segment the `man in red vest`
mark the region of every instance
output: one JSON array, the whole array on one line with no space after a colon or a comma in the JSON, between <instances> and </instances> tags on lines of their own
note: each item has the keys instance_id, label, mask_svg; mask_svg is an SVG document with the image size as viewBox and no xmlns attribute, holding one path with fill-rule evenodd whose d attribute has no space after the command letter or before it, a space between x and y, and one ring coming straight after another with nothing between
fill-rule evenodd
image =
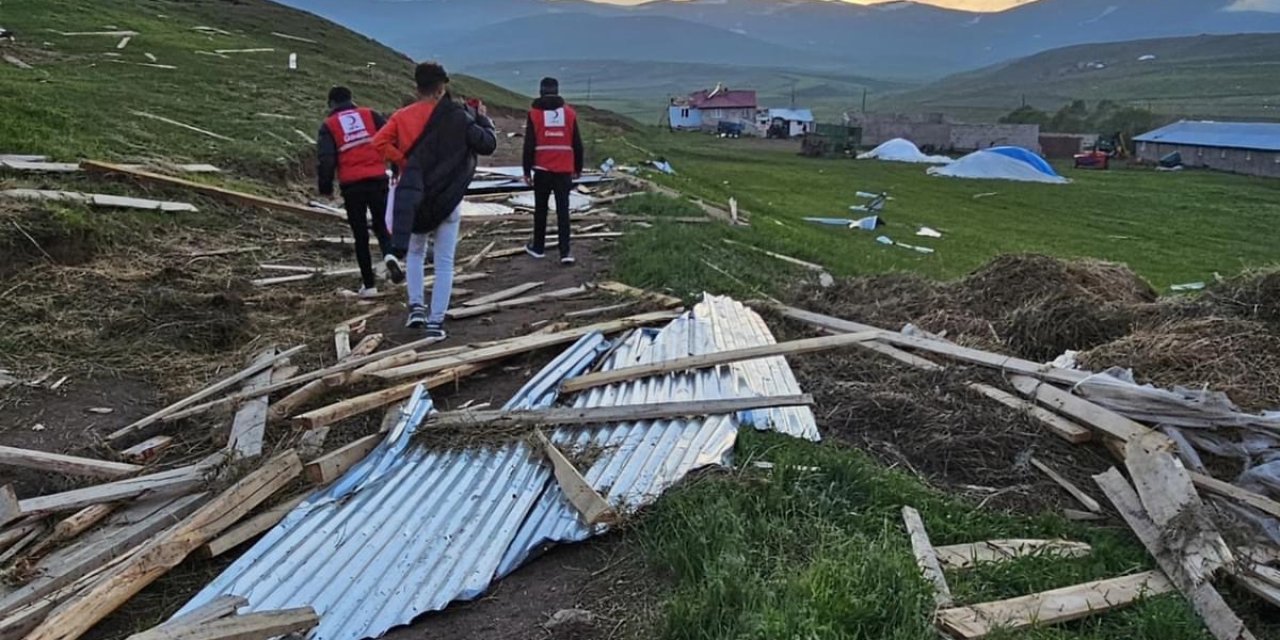
<instances>
[{"instance_id":1,"label":"man in red vest","mask_svg":"<svg viewBox=\"0 0 1280 640\"><path fill-rule=\"evenodd\" d=\"M328 95L330 114L321 126L317 138L318 165L317 170L319 191L322 196L332 197L335 172L340 186L349 223L353 233L358 264L361 272L362 286L359 291L362 298L375 296L377 291L369 243L369 215L372 214L373 228L391 280L398 283L404 279L403 270L393 253L385 219L388 185L385 162L373 143L374 134L386 124L384 118L373 110L355 105L350 89L338 86L331 89Z\"/></svg>"},{"instance_id":2,"label":"man in red vest","mask_svg":"<svg viewBox=\"0 0 1280 640\"><path fill-rule=\"evenodd\" d=\"M525 181L534 187L535 203L534 237L525 248L526 253L537 259L545 258L545 240L550 196L554 194L557 214L558 246L561 264L568 265L575 263L570 248L570 191L574 181L581 175L584 159L583 146L574 109L560 97L558 80L547 77L540 82L540 97L533 102L526 125L523 165Z\"/></svg>"}]
</instances>

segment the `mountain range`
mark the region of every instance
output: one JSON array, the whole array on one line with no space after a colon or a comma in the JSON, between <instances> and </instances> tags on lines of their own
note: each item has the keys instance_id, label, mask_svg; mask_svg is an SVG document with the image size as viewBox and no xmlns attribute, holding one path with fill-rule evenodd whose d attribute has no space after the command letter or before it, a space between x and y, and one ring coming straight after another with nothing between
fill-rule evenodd
<instances>
[{"instance_id":1,"label":"mountain range","mask_svg":"<svg viewBox=\"0 0 1280 640\"><path fill-rule=\"evenodd\" d=\"M704 63L775 67L894 79L929 80L1055 48L1079 44L1177 36L1280 31L1280 2L1273 0L1041 0L996 13L974 13L909 2L863 5L815 0L659 0L636 6L609 5L582 0L283 0L287 4L336 20L416 58L436 58L456 67L536 60L606 60Z\"/></svg>"}]
</instances>

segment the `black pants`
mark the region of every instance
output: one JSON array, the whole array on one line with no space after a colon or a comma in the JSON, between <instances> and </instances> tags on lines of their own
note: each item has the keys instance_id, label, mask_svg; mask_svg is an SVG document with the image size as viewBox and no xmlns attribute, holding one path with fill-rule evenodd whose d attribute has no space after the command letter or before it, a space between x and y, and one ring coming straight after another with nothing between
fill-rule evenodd
<instances>
[{"instance_id":1,"label":"black pants","mask_svg":"<svg viewBox=\"0 0 1280 640\"><path fill-rule=\"evenodd\" d=\"M546 231L550 198L554 193L556 205L559 253L561 257L570 256L571 221L570 216L570 192L573 180L571 174L536 171L534 175L534 189L535 201L533 249L539 253L545 252Z\"/></svg>"},{"instance_id":2,"label":"black pants","mask_svg":"<svg viewBox=\"0 0 1280 640\"><path fill-rule=\"evenodd\" d=\"M376 285L369 244L369 215L372 215L374 233L383 256L390 255L392 251L391 240L385 225L386 202L388 195L388 184L384 181L378 182L363 182L345 186L342 190L349 223L354 237L357 260L361 273L362 280L364 287L372 287Z\"/></svg>"}]
</instances>

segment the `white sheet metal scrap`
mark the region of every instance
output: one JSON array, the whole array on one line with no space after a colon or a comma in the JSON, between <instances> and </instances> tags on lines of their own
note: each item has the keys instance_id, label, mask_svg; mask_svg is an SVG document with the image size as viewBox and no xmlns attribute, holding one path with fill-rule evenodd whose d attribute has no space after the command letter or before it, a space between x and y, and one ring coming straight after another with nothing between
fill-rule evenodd
<instances>
[{"instance_id":1,"label":"white sheet metal scrap","mask_svg":"<svg viewBox=\"0 0 1280 640\"><path fill-rule=\"evenodd\" d=\"M179 611L178 616L226 593L248 598L248 612L312 605L322 618L308 636L314 640L353 640L376 637L427 612L481 595L494 579L511 572L548 542L582 540L603 530L583 526L541 456L521 441L495 448L439 451L411 438L431 408L430 399L420 390L410 401L398 425L372 454L327 488L310 497ZM564 449L598 444L602 453L584 475L619 510L627 513L648 504L695 468L728 462L740 422L816 440L818 431L808 407L745 412L741 415L630 423L556 431L551 438ZM772 338L760 317L731 299L710 297L660 331L638 330L619 342L602 366L607 369L772 342ZM597 388L575 397L574 406L587 407L799 393L798 385L782 357L728 365L695 373L674 374ZM562 380L581 374L613 346L601 334L583 338L536 375L504 407L508 409L547 407L554 403Z\"/></svg>"}]
</instances>

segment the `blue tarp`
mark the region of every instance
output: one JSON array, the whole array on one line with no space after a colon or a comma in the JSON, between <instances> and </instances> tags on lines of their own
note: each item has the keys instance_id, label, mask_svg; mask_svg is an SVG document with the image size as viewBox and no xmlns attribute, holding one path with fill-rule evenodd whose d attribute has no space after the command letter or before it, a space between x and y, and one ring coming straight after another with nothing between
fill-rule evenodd
<instances>
[{"instance_id":1,"label":"blue tarp","mask_svg":"<svg viewBox=\"0 0 1280 640\"><path fill-rule=\"evenodd\" d=\"M1057 177L1059 175L1046 160L1036 153L1024 148L1015 146L999 146L986 149L986 151L996 153L1025 162L1044 174Z\"/></svg>"}]
</instances>

